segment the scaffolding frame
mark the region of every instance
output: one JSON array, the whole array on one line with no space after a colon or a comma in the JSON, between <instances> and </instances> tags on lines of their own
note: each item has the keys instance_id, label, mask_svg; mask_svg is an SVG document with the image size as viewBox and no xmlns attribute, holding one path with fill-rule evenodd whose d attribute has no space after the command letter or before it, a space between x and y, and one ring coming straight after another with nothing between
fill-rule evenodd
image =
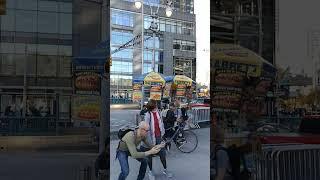
<instances>
[{"instance_id":1,"label":"scaffolding frame","mask_svg":"<svg viewBox=\"0 0 320 180\"><path fill-rule=\"evenodd\" d=\"M235 44L246 43L252 43L252 39L256 41L256 44L251 44L251 47L258 46L255 52L262 56L263 46L263 36L262 13L262 0L214 0L211 5L211 22L213 30L213 41L220 43L231 43ZM248 38L250 40L244 40Z\"/></svg>"}]
</instances>

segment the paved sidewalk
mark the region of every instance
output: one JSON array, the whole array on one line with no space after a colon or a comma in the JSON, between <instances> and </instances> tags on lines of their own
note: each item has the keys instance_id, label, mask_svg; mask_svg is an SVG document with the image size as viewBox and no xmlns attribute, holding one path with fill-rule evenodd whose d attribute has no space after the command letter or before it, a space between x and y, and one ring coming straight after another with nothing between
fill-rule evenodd
<instances>
[{"instance_id":1,"label":"paved sidewalk","mask_svg":"<svg viewBox=\"0 0 320 180\"><path fill-rule=\"evenodd\" d=\"M33 153L28 152L24 153L0 153L0 180L79 180L84 177L79 177L81 174L80 169L88 165L93 165L96 158L98 154L92 153L63 153L41 152Z\"/></svg>"},{"instance_id":2,"label":"paved sidewalk","mask_svg":"<svg viewBox=\"0 0 320 180\"><path fill-rule=\"evenodd\" d=\"M174 177L169 180L210 180L210 162L209 158L210 152L210 147L209 143L210 137L210 128L204 128L202 129L198 129L193 131L197 134L199 143L197 148L194 152L190 153L181 153L174 145L167 155L167 159L168 169L173 173ZM111 141L110 148L111 146L110 155L110 180L117 180L118 176L120 172L120 166L118 160L115 160L115 151L119 141L115 140ZM129 157L129 161L130 173L126 180L136 180L140 164L138 161ZM163 168L161 163L159 157L155 157L153 163L154 169L156 176L156 180L162 180L167 179L162 173ZM147 174L144 180L148 180Z\"/></svg>"}]
</instances>

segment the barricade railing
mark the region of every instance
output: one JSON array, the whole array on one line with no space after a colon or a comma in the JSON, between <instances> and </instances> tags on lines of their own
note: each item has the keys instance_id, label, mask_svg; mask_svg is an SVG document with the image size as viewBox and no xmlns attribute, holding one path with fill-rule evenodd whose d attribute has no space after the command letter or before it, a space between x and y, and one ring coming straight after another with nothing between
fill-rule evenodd
<instances>
[{"instance_id":1,"label":"barricade railing","mask_svg":"<svg viewBox=\"0 0 320 180\"><path fill-rule=\"evenodd\" d=\"M191 113L191 115L190 119L191 117L192 122L195 126L196 128L200 128L199 123L205 122L209 122L210 120L210 107L202 107L200 108L194 108L192 109L190 115Z\"/></svg>"},{"instance_id":2,"label":"barricade railing","mask_svg":"<svg viewBox=\"0 0 320 180\"><path fill-rule=\"evenodd\" d=\"M112 104L132 104L133 103L132 99L124 98L110 98L111 105Z\"/></svg>"},{"instance_id":3,"label":"barricade railing","mask_svg":"<svg viewBox=\"0 0 320 180\"><path fill-rule=\"evenodd\" d=\"M264 117L259 119L260 122L264 124L273 124L280 126L286 127L292 130L293 131L297 131L299 129L300 123L302 119L302 117L284 116L280 116L279 118L275 117ZM279 125L278 124L279 122Z\"/></svg>"},{"instance_id":4,"label":"barricade railing","mask_svg":"<svg viewBox=\"0 0 320 180\"><path fill-rule=\"evenodd\" d=\"M94 180L96 179L94 173L94 168L91 166L86 166L82 168L80 168L78 176L74 179L76 180Z\"/></svg>"},{"instance_id":5,"label":"barricade railing","mask_svg":"<svg viewBox=\"0 0 320 180\"><path fill-rule=\"evenodd\" d=\"M254 157L255 161L255 175L254 179L259 180L320 180L320 145L291 144L284 144L282 145L268 145L263 147L261 153L255 153Z\"/></svg>"},{"instance_id":6,"label":"barricade railing","mask_svg":"<svg viewBox=\"0 0 320 180\"><path fill-rule=\"evenodd\" d=\"M107 169L101 170L97 170L97 172L96 173L95 161L93 161L87 165L82 167L78 170L78 174L76 175L75 180L105 180L109 179L109 173ZM109 163L108 161L107 163Z\"/></svg>"},{"instance_id":7,"label":"barricade railing","mask_svg":"<svg viewBox=\"0 0 320 180\"><path fill-rule=\"evenodd\" d=\"M196 128L200 128L199 123L205 122L209 122L210 120L210 107L202 107L200 108L195 108L189 111L191 112L188 114L192 116L190 118L192 123L195 127ZM137 126L141 120L142 121L144 118L144 116L139 114L136 114L135 117L135 122Z\"/></svg>"},{"instance_id":8,"label":"barricade railing","mask_svg":"<svg viewBox=\"0 0 320 180\"><path fill-rule=\"evenodd\" d=\"M29 117L25 118L5 117L1 117L0 120L0 134L5 135L20 135L33 134L39 132L47 132L54 131L56 127L56 118L54 117Z\"/></svg>"}]
</instances>

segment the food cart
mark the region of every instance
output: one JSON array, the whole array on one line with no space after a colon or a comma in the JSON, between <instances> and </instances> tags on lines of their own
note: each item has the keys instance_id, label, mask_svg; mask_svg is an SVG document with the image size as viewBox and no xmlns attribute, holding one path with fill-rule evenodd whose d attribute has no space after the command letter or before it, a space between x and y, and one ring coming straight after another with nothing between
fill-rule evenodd
<instances>
[{"instance_id":1,"label":"food cart","mask_svg":"<svg viewBox=\"0 0 320 180\"><path fill-rule=\"evenodd\" d=\"M196 91L195 90L196 86L196 82L194 81L190 78L186 76L182 75L176 75L174 76L169 76L165 77L166 83L166 85L164 89L164 98L171 97L171 99L178 99L182 101L186 101L187 102L192 100L195 96Z\"/></svg>"},{"instance_id":2,"label":"food cart","mask_svg":"<svg viewBox=\"0 0 320 180\"><path fill-rule=\"evenodd\" d=\"M266 105L265 100L267 92L271 89L276 73L274 66L252 51L250 50L235 44L213 44L213 52L211 55L211 63L213 63L213 68L211 72L211 78L213 83L211 88L212 94L211 100L212 113L217 115L217 124L225 128L227 136L237 139L244 136L244 132L248 130L247 125L251 121L265 113Z\"/></svg>"},{"instance_id":3,"label":"food cart","mask_svg":"<svg viewBox=\"0 0 320 180\"><path fill-rule=\"evenodd\" d=\"M145 101L148 99L153 99L159 101L161 100L163 87L165 86L165 79L163 75L159 73L155 72L150 72L145 74L144 74L137 77L133 79L133 93L132 98L133 96L133 101L141 101L141 100Z\"/></svg>"}]
</instances>

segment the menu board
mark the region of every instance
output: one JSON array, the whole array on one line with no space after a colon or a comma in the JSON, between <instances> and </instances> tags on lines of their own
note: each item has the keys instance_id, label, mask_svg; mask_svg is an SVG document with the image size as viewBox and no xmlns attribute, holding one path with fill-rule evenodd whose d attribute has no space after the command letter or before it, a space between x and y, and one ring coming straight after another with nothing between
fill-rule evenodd
<instances>
[{"instance_id":1,"label":"menu board","mask_svg":"<svg viewBox=\"0 0 320 180\"><path fill-rule=\"evenodd\" d=\"M75 73L74 84L75 94L88 95L100 95L100 90L101 86L100 82L100 77L98 73L92 72L77 72L79 73Z\"/></svg>"},{"instance_id":2,"label":"menu board","mask_svg":"<svg viewBox=\"0 0 320 180\"><path fill-rule=\"evenodd\" d=\"M142 98L142 84L140 83L136 83L134 84L133 85L133 89L132 100L135 101L140 101Z\"/></svg>"},{"instance_id":3,"label":"menu board","mask_svg":"<svg viewBox=\"0 0 320 180\"><path fill-rule=\"evenodd\" d=\"M161 100L161 93L162 95L161 90L161 85L152 85L150 89L150 99L157 100Z\"/></svg>"},{"instance_id":4,"label":"menu board","mask_svg":"<svg viewBox=\"0 0 320 180\"><path fill-rule=\"evenodd\" d=\"M223 109L228 110L239 110L241 101L241 89L239 88L218 87L217 88L216 86L213 90L212 97L212 107L215 108Z\"/></svg>"},{"instance_id":5,"label":"menu board","mask_svg":"<svg viewBox=\"0 0 320 180\"><path fill-rule=\"evenodd\" d=\"M224 86L241 87L243 85L244 81L244 75L246 74L239 72L232 72L228 70L216 70L215 79L215 84L218 85Z\"/></svg>"},{"instance_id":6,"label":"menu board","mask_svg":"<svg viewBox=\"0 0 320 180\"><path fill-rule=\"evenodd\" d=\"M142 98L142 92L140 91L134 90L132 96L132 100L135 101L140 101Z\"/></svg>"},{"instance_id":7,"label":"menu board","mask_svg":"<svg viewBox=\"0 0 320 180\"><path fill-rule=\"evenodd\" d=\"M178 84L177 86L176 93L176 97L184 97L186 92L186 85L184 84Z\"/></svg>"},{"instance_id":8,"label":"menu board","mask_svg":"<svg viewBox=\"0 0 320 180\"><path fill-rule=\"evenodd\" d=\"M101 102L99 96L84 96L74 95L72 99L72 118L76 120L93 121L100 121L100 110Z\"/></svg>"}]
</instances>

